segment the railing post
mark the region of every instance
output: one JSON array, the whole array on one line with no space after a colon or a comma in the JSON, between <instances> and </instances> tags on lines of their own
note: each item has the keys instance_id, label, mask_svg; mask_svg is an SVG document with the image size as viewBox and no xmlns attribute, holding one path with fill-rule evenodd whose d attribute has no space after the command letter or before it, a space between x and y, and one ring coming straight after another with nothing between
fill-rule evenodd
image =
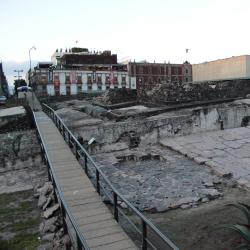
<instances>
[{"instance_id":1,"label":"railing post","mask_svg":"<svg viewBox=\"0 0 250 250\"><path fill-rule=\"evenodd\" d=\"M67 234L67 230L66 217L65 209L62 203L61 204L61 210L62 214L63 224L64 233Z\"/></svg>"},{"instance_id":2,"label":"railing post","mask_svg":"<svg viewBox=\"0 0 250 250\"><path fill-rule=\"evenodd\" d=\"M82 250L82 245L79 237L77 233L76 235L77 241L77 250Z\"/></svg>"},{"instance_id":3,"label":"railing post","mask_svg":"<svg viewBox=\"0 0 250 250\"><path fill-rule=\"evenodd\" d=\"M65 127L63 125L62 130L63 138L65 141Z\"/></svg>"},{"instance_id":4,"label":"railing post","mask_svg":"<svg viewBox=\"0 0 250 250\"><path fill-rule=\"evenodd\" d=\"M76 141L75 142L75 154L77 161L79 158L78 149L78 145Z\"/></svg>"},{"instance_id":5,"label":"railing post","mask_svg":"<svg viewBox=\"0 0 250 250\"><path fill-rule=\"evenodd\" d=\"M72 148L73 147L71 139L71 137L70 133L68 133L69 137L69 147Z\"/></svg>"},{"instance_id":6,"label":"railing post","mask_svg":"<svg viewBox=\"0 0 250 250\"><path fill-rule=\"evenodd\" d=\"M99 195L100 193L100 178L98 169L96 169L96 188Z\"/></svg>"},{"instance_id":7,"label":"railing post","mask_svg":"<svg viewBox=\"0 0 250 250\"><path fill-rule=\"evenodd\" d=\"M87 159L87 157L85 153L84 155L84 169L87 176L89 176L88 173ZM98 174L99 176L99 173Z\"/></svg>"},{"instance_id":8,"label":"railing post","mask_svg":"<svg viewBox=\"0 0 250 250\"><path fill-rule=\"evenodd\" d=\"M48 181L52 181L52 175L51 177L50 167L49 163L47 159L47 157L45 154L45 163L47 166L48 177Z\"/></svg>"},{"instance_id":9,"label":"railing post","mask_svg":"<svg viewBox=\"0 0 250 250\"><path fill-rule=\"evenodd\" d=\"M42 144L43 143L40 143L41 151L42 159L42 163L46 164L44 163L46 163L45 160L45 154L44 156L45 153L44 148Z\"/></svg>"},{"instance_id":10,"label":"railing post","mask_svg":"<svg viewBox=\"0 0 250 250\"><path fill-rule=\"evenodd\" d=\"M117 222L118 222L118 209L117 204L118 206L117 201L117 195L113 190L113 195L114 209L114 217Z\"/></svg>"},{"instance_id":11,"label":"railing post","mask_svg":"<svg viewBox=\"0 0 250 250\"><path fill-rule=\"evenodd\" d=\"M142 221L142 250L147 250L147 225L145 221L143 219Z\"/></svg>"}]
</instances>

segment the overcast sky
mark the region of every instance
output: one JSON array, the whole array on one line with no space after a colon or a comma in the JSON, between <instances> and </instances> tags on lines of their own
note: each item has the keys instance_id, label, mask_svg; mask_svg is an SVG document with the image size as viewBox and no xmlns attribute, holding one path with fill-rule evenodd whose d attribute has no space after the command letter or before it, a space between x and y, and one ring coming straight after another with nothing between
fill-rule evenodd
<instances>
[{"instance_id":1,"label":"overcast sky","mask_svg":"<svg viewBox=\"0 0 250 250\"><path fill-rule=\"evenodd\" d=\"M248 28L250 12L250 0L244 0L73 0L69 1L59 0L5 0L0 0L0 58L3 62L5 70L9 80L15 67L21 67L26 71L29 67L29 49L34 45L37 49L31 52L32 61L48 61L54 51L58 48L67 48L75 46L78 40L77 46L86 47L92 50L111 50L118 55L118 60L129 59L163 62L182 63L186 58L185 48L190 49L187 58L191 63L196 63L244 54L250 54L250 33Z\"/></svg>"}]
</instances>

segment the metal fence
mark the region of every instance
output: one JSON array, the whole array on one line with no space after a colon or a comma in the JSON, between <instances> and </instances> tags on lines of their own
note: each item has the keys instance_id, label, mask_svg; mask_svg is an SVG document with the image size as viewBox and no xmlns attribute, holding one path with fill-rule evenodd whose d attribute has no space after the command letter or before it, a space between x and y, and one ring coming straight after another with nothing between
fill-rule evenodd
<instances>
[{"instance_id":1,"label":"metal fence","mask_svg":"<svg viewBox=\"0 0 250 250\"><path fill-rule=\"evenodd\" d=\"M87 175L91 178L94 185L98 193L104 197L107 203L108 201L112 206L113 214L114 218L118 223L121 219L121 218L125 219L140 236L141 240L141 248L145 250L149 248L154 249L168 249L179 250L179 248L167 237L150 221L123 196L112 184L101 169L96 164L85 148L81 144L65 124L60 117L56 114L54 110L44 103L42 106L44 112L51 117L66 142L72 150ZM127 216L123 209L119 206L122 202L136 219L135 223L131 218L131 216ZM84 247L85 241L79 235L78 239ZM67 213L70 214L67 208L66 204L63 204L64 208ZM75 223L74 227L78 235L79 231ZM74 225L75 222L71 215L71 221ZM46 151L45 145L44 149L45 153ZM63 203L65 201L62 199Z\"/></svg>"}]
</instances>

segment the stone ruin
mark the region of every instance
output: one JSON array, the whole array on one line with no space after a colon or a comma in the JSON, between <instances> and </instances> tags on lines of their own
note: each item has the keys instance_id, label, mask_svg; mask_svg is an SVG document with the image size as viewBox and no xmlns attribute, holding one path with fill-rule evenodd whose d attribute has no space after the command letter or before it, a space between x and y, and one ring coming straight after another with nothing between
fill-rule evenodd
<instances>
[{"instance_id":1,"label":"stone ruin","mask_svg":"<svg viewBox=\"0 0 250 250\"><path fill-rule=\"evenodd\" d=\"M138 100L156 103L163 103L167 104L176 103L182 103L196 101L204 101L233 98L246 97L246 95L250 93L250 79L243 79L241 80L236 80L218 81L195 83L185 83L181 84L175 83L166 83L154 85L154 88L142 88L138 89Z\"/></svg>"},{"instance_id":2,"label":"stone ruin","mask_svg":"<svg viewBox=\"0 0 250 250\"><path fill-rule=\"evenodd\" d=\"M127 89L124 88L120 89L111 89L107 91L102 95L98 97L96 97L95 101L106 105L115 104L119 103L126 102L136 101L137 95L137 91L135 90Z\"/></svg>"}]
</instances>

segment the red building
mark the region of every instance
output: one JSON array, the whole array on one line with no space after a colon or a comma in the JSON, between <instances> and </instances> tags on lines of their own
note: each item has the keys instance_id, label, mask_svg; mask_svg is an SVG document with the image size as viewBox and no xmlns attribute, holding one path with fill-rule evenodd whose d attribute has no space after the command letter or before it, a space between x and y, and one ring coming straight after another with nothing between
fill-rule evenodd
<instances>
[{"instance_id":1,"label":"red building","mask_svg":"<svg viewBox=\"0 0 250 250\"><path fill-rule=\"evenodd\" d=\"M165 83L169 82L178 83L192 82L192 66L189 62L185 62L182 64L159 63L138 62L129 62L128 65L129 75L132 77L136 77L136 84L138 89L142 87L152 88L155 85L159 83Z\"/></svg>"}]
</instances>

